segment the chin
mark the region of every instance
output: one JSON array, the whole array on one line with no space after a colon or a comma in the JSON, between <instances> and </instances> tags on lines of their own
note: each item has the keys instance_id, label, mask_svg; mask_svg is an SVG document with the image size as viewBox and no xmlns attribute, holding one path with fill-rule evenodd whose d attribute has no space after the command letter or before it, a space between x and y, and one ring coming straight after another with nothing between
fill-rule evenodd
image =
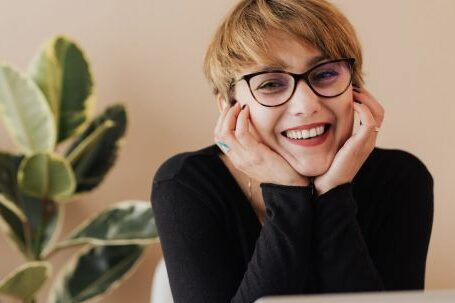
<instances>
[{"instance_id":1,"label":"chin","mask_svg":"<svg viewBox=\"0 0 455 303\"><path fill-rule=\"evenodd\" d=\"M290 163L293 168L300 174L307 177L314 177L322 175L327 172L330 167L331 163L333 159L333 156L329 157L326 157L318 159L314 159L313 161L309 160L299 161L294 158L294 163Z\"/></svg>"},{"instance_id":2,"label":"chin","mask_svg":"<svg viewBox=\"0 0 455 303\"><path fill-rule=\"evenodd\" d=\"M319 176L325 173L329 168L329 166L323 166L325 167L319 166L315 166L314 164L310 164L310 165L302 167L303 166L295 167L293 168L300 174L307 177L314 177Z\"/></svg>"}]
</instances>

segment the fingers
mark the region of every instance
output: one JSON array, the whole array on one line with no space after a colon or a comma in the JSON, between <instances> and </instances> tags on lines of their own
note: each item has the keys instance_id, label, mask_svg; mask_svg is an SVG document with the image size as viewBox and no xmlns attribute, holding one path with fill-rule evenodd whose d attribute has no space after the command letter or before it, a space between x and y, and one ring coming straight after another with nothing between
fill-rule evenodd
<instances>
[{"instance_id":1,"label":"fingers","mask_svg":"<svg viewBox=\"0 0 455 303\"><path fill-rule=\"evenodd\" d=\"M256 138L252 135L251 130L255 130L252 123L251 124L249 106L245 105L242 109L239 105L235 105L226 112L222 112L218 121L215 133L215 141L221 141L231 147L227 152L225 148L221 148L225 154L227 154L237 168L241 170L247 169L250 166L261 161L262 157L267 151L266 147L256 140Z\"/></svg>"},{"instance_id":2,"label":"fingers","mask_svg":"<svg viewBox=\"0 0 455 303\"><path fill-rule=\"evenodd\" d=\"M221 112L216 123L214 131L215 139L217 135L220 132L222 124L224 120L226 115L230 108L229 106L225 106Z\"/></svg>"},{"instance_id":3,"label":"fingers","mask_svg":"<svg viewBox=\"0 0 455 303\"><path fill-rule=\"evenodd\" d=\"M221 148L227 155L228 151L230 157L235 163L239 159L245 158L245 151L255 144L252 142L248 131L249 125L249 112L242 111L242 110L238 101L235 105L227 109L225 108L220 115L215 128L215 140L216 142L220 141L229 146L230 149Z\"/></svg>"},{"instance_id":4,"label":"fingers","mask_svg":"<svg viewBox=\"0 0 455 303\"><path fill-rule=\"evenodd\" d=\"M250 120L250 110L248 105L245 106L240 112L238 117L237 124L235 132L235 136L240 143L244 148L246 150L250 150L254 149L258 147L258 143L251 134L250 129L253 127Z\"/></svg>"},{"instance_id":5,"label":"fingers","mask_svg":"<svg viewBox=\"0 0 455 303\"><path fill-rule=\"evenodd\" d=\"M236 102L234 106L232 106L225 116L225 120L221 128L221 132L227 134L233 135L233 131L234 131L236 127L237 117L240 111L240 106L239 102Z\"/></svg>"},{"instance_id":6,"label":"fingers","mask_svg":"<svg viewBox=\"0 0 455 303\"><path fill-rule=\"evenodd\" d=\"M374 147L378 133L375 131L376 125L376 121L372 113L368 107L364 104L354 103L354 109L358 114L359 118L362 123L358 129L356 134L352 137L358 140L364 142L362 143L368 142L372 144L364 144L361 146L370 146L372 150Z\"/></svg>"},{"instance_id":7,"label":"fingers","mask_svg":"<svg viewBox=\"0 0 455 303\"><path fill-rule=\"evenodd\" d=\"M376 122L376 127L381 127L384 117L384 109L382 105L374 98L370 92L369 92L364 88L355 88L354 87L353 92L354 99L360 101L370 109L373 116Z\"/></svg>"},{"instance_id":8,"label":"fingers","mask_svg":"<svg viewBox=\"0 0 455 303\"><path fill-rule=\"evenodd\" d=\"M234 159L238 157L237 154L243 149L237 140L234 135L234 131L236 127L236 122L238 114L240 109L238 102L233 106L224 108L220 115L215 128L214 134L215 138L215 142L219 145L221 144L218 141L222 142L220 147L225 154L229 153L229 156ZM225 148L227 144L228 148Z\"/></svg>"}]
</instances>

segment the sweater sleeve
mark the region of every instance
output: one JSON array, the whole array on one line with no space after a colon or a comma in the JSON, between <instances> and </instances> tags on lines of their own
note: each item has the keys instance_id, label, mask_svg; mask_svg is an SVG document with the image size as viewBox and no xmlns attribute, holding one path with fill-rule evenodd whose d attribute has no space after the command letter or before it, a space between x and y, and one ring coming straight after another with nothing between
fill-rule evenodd
<instances>
[{"instance_id":1,"label":"sweater sleeve","mask_svg":"<svg viewBox=\"0 0 455 303\"><path fill-rule=\"evenodd\" d=\"M188 302L229 302L242 303L253 302L264 295L298 293L302 289L308 288L308 281L310 274L310 251L312 218L311 187L288 186L265 183L261 184L266 205L266 218L258 239L251 259L244 274L234 271L238 266L233 248L228 244L226 231L215 218L213 210L205 196L183 182L173 179L153 183L152 194L152 203L164 258L168 273L171 290L175 303Z\"/></svg>"},{"instance_id":2,"label":"sweater sleeve","mask_svg":"<svg viewBox=\"0 0 455 303\"><path fill-rule=\"evenodd\" d=\"M433 180L427 169L409 169L409 174L391 186L391 195L385 195L391 200L381 202L391 206L385 220L375 236L371 246L368 249L356 218L357 210L357 204L353 196L351 183L346 183L336 187L315 199L315 218L318 259L318 287L320 292L344 292L424 289L425 269L426 259L432 227L433 215Z\"/></svg>"},{"instance_id":3,"label":"sweater sleeve","mask_svg":"<svg viewBox=\"0 0 455 303\"><path fill-rule=\"evenodd\" d=\"M332 189L318 197L315 201L315 227L316 249L318 253L317 270L318 289L321 293L383 290L383 282L369 254L367 246L363 238L361 230L356 219L357 207L352 195L352 187L351 183L345 183Z\"/></svg>"}]
</instances>

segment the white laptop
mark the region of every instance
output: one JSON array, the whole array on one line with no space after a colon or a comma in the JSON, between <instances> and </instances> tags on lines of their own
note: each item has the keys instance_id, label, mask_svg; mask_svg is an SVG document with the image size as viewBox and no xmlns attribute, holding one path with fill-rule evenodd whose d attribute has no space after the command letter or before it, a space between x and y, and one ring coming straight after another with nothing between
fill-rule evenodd
<instances>
[{"instance_id":1,"label":"white laptop","mask_svg":"<svg viewBox=\"0 0 455 303\"><path fill-rule=\"evenodd\" d=\"M355 293L328 294L312 295L298 295L276 296L266 296L255 301L255 303L455 303L455 289L445 289L443 290L430 290L396 291L374 292L369 292L363 293L359 292Z\"/></svg>"}]
</instances>

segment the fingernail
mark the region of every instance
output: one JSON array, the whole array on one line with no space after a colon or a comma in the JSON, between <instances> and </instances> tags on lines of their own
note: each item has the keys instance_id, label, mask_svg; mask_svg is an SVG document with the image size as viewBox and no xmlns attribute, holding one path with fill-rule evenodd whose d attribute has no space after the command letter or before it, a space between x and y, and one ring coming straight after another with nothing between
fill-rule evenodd
<instances>
[{"instance_id":1,"label":"fingernail","mask_svg":"<svg viewBox=\"0 0 455 303\"><path fill-rule=\"evenodd\" d=\"M244 104L241 108L242 111L246 106L248 104Z\"/></svg>"}]
</instances>

